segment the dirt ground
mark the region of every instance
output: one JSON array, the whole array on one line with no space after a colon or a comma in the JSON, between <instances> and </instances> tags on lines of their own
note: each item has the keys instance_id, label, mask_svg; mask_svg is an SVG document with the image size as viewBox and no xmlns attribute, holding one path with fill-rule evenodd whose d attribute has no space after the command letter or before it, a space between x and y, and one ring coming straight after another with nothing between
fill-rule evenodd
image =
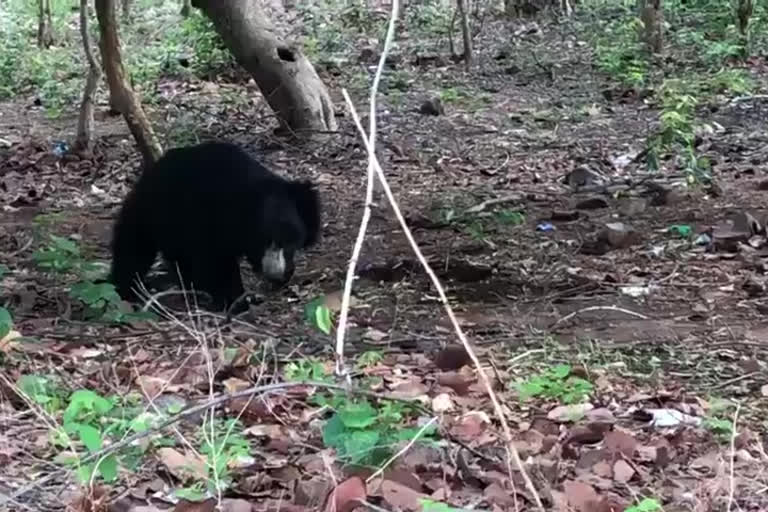
<instances>
[{"instance_id":1,"label":"dirt ground","mask_svg":"<svg viewBox=\"0 0 768 512\"><path fill-rule=\"evenodd\" d=\"M761 223L765 214L768 100L759 97L723 102L698 114L715 128L702 135L698 150L712 161L717 188L688 187L671 158L659 174L648 177L639 155L659 113L638 96L613 93L617 86L592 69L588 47L564 27L546 25L533 42L524 39L508 56L500 55L498 41L479 41L478 48L490 48L470 75L449 61L414 65L414 55L401 52L388 71L410 74L405 88L386 79L380 96L378 153L392 188L422 250L444 285L465 330L500 387L516 436L547 415L553 404L522 404L503 386L562 361L583 368L600 383L592 405L613 410L617 423L645 446L658 446L661 438L677 453L663 470L655 463L633 461L634 479L578 480L583 451L566 459L549 483L554 492L546 510L558 510L556 497L568 480L587 481L602 495L630 500L654 495L670 510L768 510L764 451L766 420L766 250L764 230L758 229L744 239L717 238L726 220L750 214ZM40 273L30 258L34 249L32 219L39 214L59 213L53 232L80 238L92 258L108 261L108 243L113 215L139 169L139 158L123 120L100 112L96 128L98 140L92 159L54 155L55 141L72 140L76 112L51 122L27 97L0 104L0 137L11 144L0 152L0 250L11 273L4 278L3 297L19 332L33 338L3 369L12 382L21 374L55 366L73 385L124 391L134 386L132 378L114 373L119 361L134 357L139 368L182 367L200 343L179 321L132 327L107 327L79 320L61 278ZM304 305L315 296L340 291L362 213L366 158L341 96L346 74L319 62L318 67L336 99L341 133L319 142L291 147L272 137L272 116L253 87L241 82L183 82L167 79L158 85L165 101L148 109L165 146L176 144L180 132L190 139L218 137L239 142L282 175L315 180L322 192L325 219L322 242L300 258L292 287L256 306L239 322L212 333L210 342L257 348L270 341L284 358L313 355L332 359L333 341L304 322ZM348 354L380 349L401 378L425 379L431 355L456 339L432 284L418 263L384 197L379 197L360 260L348 336ZM722 442L706 429L674 429L663 434L636 420L631 409L668 407L704 417L713 396L739 401L736 438ZM51 470L34 457L35 446L22 446L5 462L0 494L9 494ZM448 87L464 92L437 117L419 113L423 101ZM36 510L56 509L51 493L67 488L63 479L22 499ZM599 241L597 236L610 223L622 223L635 231L624 246ZM601 175L607 183L578 188L567 183L589 171ZM465 484L488 504L510 510L511 505L494 499L485 486ZM447 501L460 507L473 503L471 491L457 489ZM755 60L750 70L762 87L768 86L764 60ZM445 222L447 215L475 207L470 222ZM24 419L16 416L3 438L16 439ZM364 89L352 89L360 110L367 113ZM678 237L668 227L690 225L691 238ZM521 510L535 510L529 495L520 489ZM733 467L738 481L734 504L729 504ZM704 232L719 244L691 243ZM486 399L469 408L493 413ZM522 212L521 221L504 222L511 212ZM502 437L493 417L496 451Z\"/></svg>"}]
</instances>

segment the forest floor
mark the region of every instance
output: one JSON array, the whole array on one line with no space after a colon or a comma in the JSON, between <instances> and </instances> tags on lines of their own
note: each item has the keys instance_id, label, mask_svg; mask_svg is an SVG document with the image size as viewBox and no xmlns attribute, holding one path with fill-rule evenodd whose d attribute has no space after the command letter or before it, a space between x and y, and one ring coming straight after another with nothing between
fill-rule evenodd
<instances>
[{"instance_id":1,"label":"forest floor","mask_svg":"<svg viewBox=\"0 0 768 512\"><path fill-rule=\"evenodd\" d=\"M462 325L495 386L527 470L548 510L622 510L649 497L667 510L768 510L768 456L764 450L768 407L765 204L768 191L768 99L717 97L696 114L713 129L699 133L697 152L712 162L715 187L688 186L674 158L663 160L661 172L648 176L641 153L660 113L651 103L596 72L589 47L569 27L541 20L537 23L492 25L478 40L478 65L471 73L442 57L415 59L417 52L397 50L384 76L378 119L378 155L415 238L443 284ZM3 357L0 412L0 499L55 471L58 452L48 442L51 425L13 390L23 374L55 375L70 390L91 389L105 396L139 391L166 405L204 402L210 393L280 380L279 361L304 369L302 361L319 361L331 372L334 340L305 322L304 306L315 297L339 295L362 213L367 158L340 95L342 86L350 88L361 112L367 112L366 89L350 81L351 70L367 69L353 54L347 62L316 65L336 101L341 133L315 144L287 145L271 136L275 123L256 89L240 74L211 81L165 78L157 86L163 101L146 107L166 147L213 137L239 142L279 173L317 182L324 202L323 240L299 259L292 285L227 326L213 328L178 310L176 319L113 327L86 320L67 291L73 280L41 271L32 256L48 232L77 239L88 258L108 261L111 220L139 169L139 157L123 120L98 111L94 157L57 156L56 141L72 141L76 111L52 121L27 97L0 104L0 198L4 207L0 223L4 300L14 319L14 329L31 340L0 344ZM352 358L372 350L383 356L376 364L356 367L357 375L380 378L373 390L402 398L418 398L437 418L443 444L415 446L378 480L369 481L367 499L388 509L426 507L420 496L462 507L535 510L534 499L513 463L512 493L499 422L472 365L446 363L444 346L458 343L434 287L415 257L384 197L379 197L359 263L346 350ZM332 487L331 468L343 479L318 430L319 406L308 400L309 387L248 403L241 418L254 449L250 463L232 468L234 491L224 500L232 511L247 501L261 510L318 506ZM171 490L184 485L170 451L157 451L106 491L111 498L161 511L174 501ZM40 488L17 497L8 510L52 510L74 501L79 489L60 471ZM578 413L562 409L570 386L581 385L551 374L563 363L592 386ZM557 390L522 401L517 384L538 375ZM762 93L768 88L765 58L754 58L746 67ZM419 106L435 95L442 96L444 115L423 115ZM250 288L259 283L244 266ZM192 460L183 447L172 454Z\"/></svg>"}]
</instances>

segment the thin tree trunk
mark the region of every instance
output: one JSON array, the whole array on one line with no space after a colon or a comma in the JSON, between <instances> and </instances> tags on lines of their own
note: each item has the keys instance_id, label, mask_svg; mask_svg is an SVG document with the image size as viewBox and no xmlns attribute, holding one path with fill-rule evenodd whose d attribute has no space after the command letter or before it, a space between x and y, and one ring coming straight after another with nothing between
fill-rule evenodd
<instances>
[{"instance_id":1,"label":"thin tree trunk","mask_svg":"<svg viewBox=\"0 0 768 512\"><path fill-rule=\"evenodd\" d=\"M736 8L737 27L738 27L741 43L741 50L742 56L746 57L749 53L749 45L750 41L749 34L749 25L754 9L753 0L738 0Z\"/></svg>"},{"instance_id":2,"label":"thin tree trunk","mask_svg":"<svg viewBox=\"0 0 768 512\"><path fill-rule=\"evenodd\" d=\"M121 4L122 10L122 16L124 20L129 21L131 16L132 6L133 0L122 0Z\"/></svg>"},{"instance_id":3,"label":"thin tree trunk","mask_svg":"<svg viewBox=\"0 0 768 512\"><path fill-rule=\"evenodd\" d=\"M115 13L115 0L95 0L97 18L99 23L101 56L104 66L111 96L115 101L119 110L123 115L143 157L146 164L150 164L157 160L162 154L162 149L142 108L137 96L133 91L125 75L120 49Z\"/></svg>"},{"instance_id":4,"label":"thin tree trunk","mask_svg":"<svg viewBox=\"0 0 768 512\"><path fill-rule=\"evenodd\" d=\"M48 48L53 44L52 23L52 18L50 6L50 0L38 0L38 27L37 42L39 48Z\"/></svg>"},{"instance_id":5,"label":"thin tree trunk","mask_svg":"<svg viewBox=\"0 0 768 512\"><path fill-rule=\"evenodd\" d=\"M75 143L75 151L82 151L90 150L92 142L94 102L94 96L97 89L99 80L101 76L101 71L93 53L88 32L88 0L80 0L80 31L84 50L88 66L88 72L80 109L77 130L77 135Z\"/></svg>"},{"instance_id":6,"label":"thin tree trunk","mask_svg":"<svg viewBox=\"0 0 768 512\"><path fill-rule=\"evenodd\" d=\"M180 13L182 17L188 17L190 16L192 7L191 0L182 0L182 5Z\"/></svg>"},{"instance_id":7,"label":"thin tree trunk","mask_svg":"<svg viewBox=\"0 0 768 512\"><path fill-rule=\"evenodd\" d=\"M661 0L638 0L639 16L643 24L643 38L646 45L651 52L655 54L660 54L663 49L663 16L661 4Z\"/></svg>"},{"instance_id":8,"label":"thin tree trunk","mask_svg":"<svg viewBox=\"0 0 768 512\"><path fill-rule=\"evenodd\" d=\"M259 0L192 0L192 5L202 10L212 21L216 29L238 62L252 75L267 102L277 115L280 123L280 130L304 136L317 132L335 131L337 127L331 100L327 90L312 65L300 49L289 45L279 36L262 9Z\"/></svg>"},{"instance_id":9,"label":"thin tree trunk","mask_svg":"<svg viewBox=\"0 0 768 512\"><path fill-rule=\"evenodd\" d=\"M470 71L473 61L472 39L466 5L466 0L456 0L458 10L461 22L464 52L464 61L466 70Z\"/></svg>"}]
</instances>

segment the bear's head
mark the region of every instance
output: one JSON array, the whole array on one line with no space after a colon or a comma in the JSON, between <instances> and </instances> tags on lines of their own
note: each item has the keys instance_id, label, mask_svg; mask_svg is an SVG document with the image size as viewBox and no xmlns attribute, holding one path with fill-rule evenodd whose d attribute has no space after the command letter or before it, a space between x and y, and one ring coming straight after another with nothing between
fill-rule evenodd
<instances>
[{"instance_id":1,"label":"bear's head","mask_svg":"<svg viewBox=\"0 0 768 512\"><path fill-rule=\"evenodd\" d=\"M321 212L319 196L312 183L304 181L277 183L261 190L259 233L253 239L246 255L254 270L259 269L264 278L276 288L285 285L291 278L295 269L294 259L295 253L316 243L320 235Z\"/></svg>"}]
</instances>

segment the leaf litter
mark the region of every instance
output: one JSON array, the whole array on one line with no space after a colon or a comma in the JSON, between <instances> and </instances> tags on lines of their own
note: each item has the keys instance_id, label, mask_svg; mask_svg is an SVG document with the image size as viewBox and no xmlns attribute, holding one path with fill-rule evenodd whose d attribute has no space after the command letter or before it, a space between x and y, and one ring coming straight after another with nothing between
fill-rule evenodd
<instances>
[{"instance_id":1,"label":"leaf litter","mask_svg":"<svg viewBox=\"0 0 768 512\"><path fill-rule=\"evenodd\" d=\"M547 120L539 110L540 95L500 74L487 78L510 91L494 94L492 108L469 113L470 105L444 104L428 120L394 107L380 131L382 149L398 160L387 166L403 206L413 218L434 219L434 207L456 211L449 220L418 231L419 241L452 294L515 431L515 444L544 501L554 510L596 511L623 510L645 498L654 498L668 510L724 510L731 493L742 510L766 510L766 453L761 435L765 411L764 287L761 221L746 207L762 205L765 191L724 175L720 198L648 188L630 204L605 193L617 160L628 179L633 158L608 155L590 140L598 138L636 155L632 143L644 133L639 105L612 105L607 117L591 103L588 119L554 135L546 129L509 130L506 108ZM454 346L426 278L421 276L394 224L382 213L364 250L350 327L350 355L380 350L383 359L358 371L378 395L415 403L416 416L397 424L402 430L436 416L440 442L414 444L368 483L376 468L349 468L323 441L323 429L333 408L313 401L322 388L307 386L227 400L215 414L239 420L251 448L247 459L232 455L227 466L232 481L222 495L191 502L173 494L186 483L207 478L217 458L201 453L196 433L210 425L203 412L178 422L173 432L157 432L138 443L152 452L115 484L97 486L86 496L62 473L48 486L17 498L27 508L90 510L232 510L354 510L363 500L391 510L426 510L440 504L484 510L534 510L516 467L509 475L498 422L463 348ZM265 159L320 182L329 201L329 244L305 258L301 282L278 299L258 306L250 323L226 327L201 326L194 320L159 323L149 329L92 327L58 320L72 313L61 284L33 268L17 226L28 226L31 212L64 210L66 219L54 227L59 235L76 234L104 258L110 213L123 195L137 160L133 150L104 138L90 158L65 163L54 156L46 142L25 136L12 140L1 167L5 211L0 240L16 271L7 292L17 318L2 340L0 496L9 496L51 470L54 455L41 410L62 398L39 387L20 385L22 375L57 373L63 390L94 389L106 394L137 392L146 411L163 419L191 404L205 403L212 392L234 392L283 379L287 362L323 360L306 375L327 375L329 338L303 324L300 304L318 295L333 313L339 308L339 282L360 211L349 197L364 197L356 180L366 164L357 142L347 137L323 147L266 152ZM540 394L521 401L515 385L565 362L582 367L594 391L571 404ZM456 70L424 68L405 101L418 102L422 92ZM215 135L237 139L241 127L266 133L269 126L234 116ZM701 406L714 393L743 401L739 414ZM690 236L710 236L711 244L687 246L668 226L691 226ZM755 145L756 126L733 124L733 143ZM548 39L536 51L562 53L554 28L535 30ZM497 209L511 205L525 212L509 225L494 221ZM455 213L469 210L476 222L456 223ZM555 85L537 81L534 88L561 96ZM466 132L481 123L493 128L470 136ZM517 196L495 205L501 190ZM481 90L468 76L462 87ZM735 217L719 213L739 204ZM116 129L126 140L128 135L117 120ZM160 123L162 106L152 113ZM565 54L570 66L578 55Z\"/></svg>"}]
</instances>

